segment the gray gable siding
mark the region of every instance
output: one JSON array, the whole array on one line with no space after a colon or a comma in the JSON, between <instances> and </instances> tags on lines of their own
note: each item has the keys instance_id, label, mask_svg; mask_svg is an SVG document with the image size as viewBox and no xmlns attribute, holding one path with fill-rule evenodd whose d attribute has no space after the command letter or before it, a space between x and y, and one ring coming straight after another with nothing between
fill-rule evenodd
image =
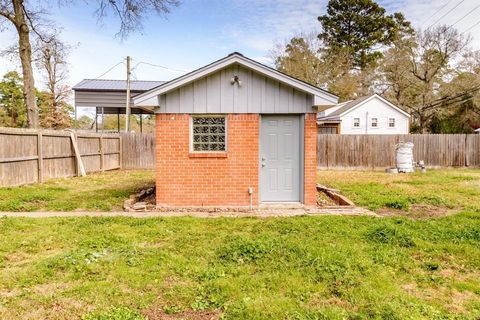
<instances>
[{"instance_id":1,"label":"gray gable siding","mask_svg":"<svg viewBox=\"0 0 480 320\"><path fill-rule=\"evenodd\" d=\"M237 64L230 66L161 95L159 101L160 108L155 112L160 113L195 113L199 114L214 113L303 113L313 112L313 95L283 84L276 80L267 77L257 72L244 67ZM229 80L236 74L242 82L242 86L232 85Z\"/></svg>"},{"instance_id":2,"label":"gray gable siding","mask_svg":"<svg viewBox=\"0 0 480 320\"><path fill-rule=\"evenodd\" d=\"M106 107L125 108L126 102L126 92L116 92L94 91L75 91L75 105L81 107ZM137 94L132 94L133 96Z\"/></svg>"}]
</instances>

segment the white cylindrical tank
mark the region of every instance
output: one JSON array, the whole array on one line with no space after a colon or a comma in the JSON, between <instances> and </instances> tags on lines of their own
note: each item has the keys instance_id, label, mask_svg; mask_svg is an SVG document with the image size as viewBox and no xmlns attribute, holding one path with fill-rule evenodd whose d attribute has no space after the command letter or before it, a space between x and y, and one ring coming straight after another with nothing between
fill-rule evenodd
<instances>
[{"instance_id":1,"label":"white cylindrical tank","mask_svg":"<svg viewBox=\"0 0 480 320\"><path fill-rule=\"evenodd\" d=\"M399 172L403 172L407 173L410 172L414 172L414 168L413 151L414 144L410 142L401 142L396 145L396 166Z\"/></svg>"}]
</instances>

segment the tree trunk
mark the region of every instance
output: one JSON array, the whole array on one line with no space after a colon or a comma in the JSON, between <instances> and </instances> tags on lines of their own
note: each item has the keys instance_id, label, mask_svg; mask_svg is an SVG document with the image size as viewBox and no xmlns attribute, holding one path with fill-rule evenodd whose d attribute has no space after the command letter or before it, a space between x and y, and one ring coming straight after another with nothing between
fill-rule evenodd
<instances>
[{"instance_id":1,"label":"tree trunk","mask_svg":"<svg viewBox=\"0 0 480 320\"><path fill-rule=\"evenodd\" d=\"M428 133L427 122L425 117L424 117L422 113L419 118L420 133L424 134Z\"/></svg>"},{"instance_id":2,"label":"tree trunk","mask_svg":"<svg viewBox=\"0 0 480 320\"><path fill-rule=\"evenodd\" d=\"M22 68L24 89L23 89L27 110L27 119L28 127L33 128L39 128L39 123L38 110L36 101L34 80L32 64L32 51L30 41L30 31L26 21L23 0L12 0L14 7L16 26L19 38L19 52Z\"/></svg>"}]
</instances>

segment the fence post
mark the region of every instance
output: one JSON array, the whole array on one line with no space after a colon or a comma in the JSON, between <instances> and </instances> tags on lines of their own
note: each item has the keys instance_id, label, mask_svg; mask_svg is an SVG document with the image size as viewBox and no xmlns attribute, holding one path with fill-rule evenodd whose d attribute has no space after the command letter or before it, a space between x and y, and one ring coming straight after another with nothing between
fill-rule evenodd
<instances>
[{"instance_id":1,"label":"fence post","mask_svg":"<svg viewBox=\"0 0 480 320\"><path fill-rule=\"evenodd\" d=\"M105 170L105 162L104 151L104 147L103 134L99 137L100 153L100 168L103 173Z\"/></svg>"},{"instance_id":2,"label":"fence post","mask_svg":"<svg viewBox=\"0 0 480 320\"><path fill-rule=\"evenodd\" d=\"M119 169L121 170L123 167L123 147L122 142L123 144L123 139L121 134L119 134Z\"/></svg>"},{"instance_id":3,"label":"fence post","mask_svg":"<svg viewBox=\"0 0 480 320\"><path fill-rule=\"evenodd\" d=\"M41 131L39 130L37 134L37 146L38 166L38 182L41 183L44 181L43 176L43 136Z\"/></svg>"}]
</instances>

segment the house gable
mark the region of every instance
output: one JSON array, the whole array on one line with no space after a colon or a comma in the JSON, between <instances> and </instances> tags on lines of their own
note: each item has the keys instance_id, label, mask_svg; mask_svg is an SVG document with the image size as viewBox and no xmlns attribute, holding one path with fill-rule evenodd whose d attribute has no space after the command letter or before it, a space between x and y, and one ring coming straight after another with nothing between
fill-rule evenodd
<instances>
[{"instance_id":1,"label":"house gable","mask_svg":"<svg viewBox=\"0 0 480 320\"><path fill-rule=\"evenodd\" d=\"M359 103L356 104L350 108L339 114L340 118L348 114L358 108L369 103L369 102L373 100L377 100L388 107L393 109L399 113L400 114L408 118L411 116L406 112L401 109L382 97L376 94L372 94L369 98L365 99Z\"/></svg>"},{"instance_id":2,"label":"house gable","mask_svg":"<svg viewBox=\"0 0 480 320\"><path fill-rule=\"evenodd\" d=\"M311 94L306 93L269 78L257 72L244 67L239 64L235 64L173 90L167 92L159 96L159 107L156 113L194 113L198 114L209 113L306 113L313 112L314 98ZM230 79L236 74L242 82L241 86L231 84Z\"/></svg>"},{"instance_id":3,"label":"house gable","mask_svg":"<svg viewBox=\"0 0 480 320\"><path fill-rule=\"evenodd\" d=\"M281 73L252 60L244 57L237 52L225 58L157 87L134 98L135 105L142 106L159 106L158 113L204 113L219 112L226 113L230 112L241 113L298 113L313 112L312 106L320 104L331 105L336 103L337 97L323 90ZM231 79L237 75L242 85L232 84Z\"/></svg>"}]
</instances>

